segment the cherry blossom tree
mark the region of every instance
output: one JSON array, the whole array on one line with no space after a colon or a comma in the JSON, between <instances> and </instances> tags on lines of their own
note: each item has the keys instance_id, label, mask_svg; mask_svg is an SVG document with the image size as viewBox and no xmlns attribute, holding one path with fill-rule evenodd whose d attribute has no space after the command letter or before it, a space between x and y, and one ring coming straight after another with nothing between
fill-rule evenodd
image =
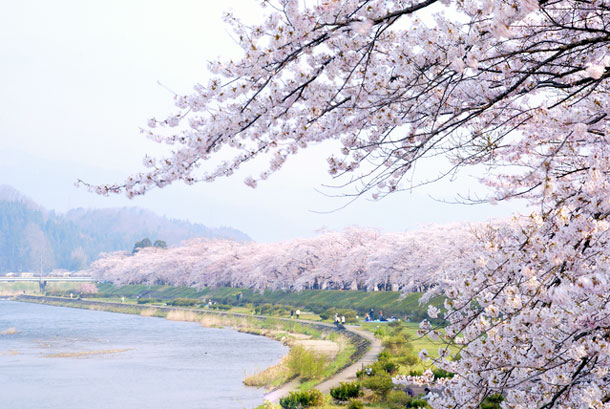
<instances>
[{"instance_id":1,"label":"cherry blossom tree","mask_svg":"<svg viewBox=\"0 0 610 409\"><path fill-rule=\"evenodd\" d=\"M400 288L405 292L435 285L446 279L441 273L445 265L457 261L459 246L455 246L453 240L460 236L462 245L473 239L472 231L482 228L475 225L463 224L444 227L434 226L407 233L381 233L377 231L351 228L341 232L328 232L313 238L292 240L276 243L237 242L226 240L193 239L179 246L166 249L145 248L136 253L118 252L104 254L91 265L91 273L98 279L119 284L163 284L202 287L228 286L261 289L269 288L290 290L311 289L366 289L371 290Z\"/></svg>"},{"instance_id":2,"label":"cherry blossom tree","mask_svg":"<svg viewBox=\"0 0 610 409\"><path fill-rule=\"evenodd\" d=\"M78 288L78 292L82 294L97 294L98 290L97 286L93 283L82 283Z\"/></svg>"},{"instance_id":3,"label":"cherry blossom tree","mask_svg":"<svg viewBox=\"0 0 610 409\"><path fill-rule=\"evenodd\" d=\"M518 197L528 199L537 212L508 224L489 227L454 263L443 266L441 284L433 289L448 296L445 317L451 324L439 335L463 346L460 361L440 360L436 364L456 373L443 393L430 401L437 408L476 408L489 393L503 394L505 408L610 408L610 284L608 238L610 151L608 124L610 109L610 2L603 0L322 0L313 5L295 0L263 1L269 15L262 25L247 27L230 14L227 18L244 53L240 60L210 63L214 77L205 85L197 84L190 95L176 95L177 111L163 119L150 119L145 135L173 147L170 157L144 159L149 169L120 184L91 187L99 193L124 192L131 196L181 180L189 184L231 175L243 164L258 158L269 161L269 169L244 181L253 187L303 148L324 141L334 141L338 147L328 159L330 173L346 183L346 194L371 196L375 199L411 185L414 165L425 158L447 157L451 164L439 177L476 164L486 167L489 176L482 181L493 189L489 201ZM217 166L206 167L220 152L231 157ZM323 282L337 281L333 275L317 274ZM350 267L354 274L362 269L362 262ZM426 321L421 331L435 333ZM313 264L337 262L331 258L317 261Z\"/></svg>"}]
</instances>

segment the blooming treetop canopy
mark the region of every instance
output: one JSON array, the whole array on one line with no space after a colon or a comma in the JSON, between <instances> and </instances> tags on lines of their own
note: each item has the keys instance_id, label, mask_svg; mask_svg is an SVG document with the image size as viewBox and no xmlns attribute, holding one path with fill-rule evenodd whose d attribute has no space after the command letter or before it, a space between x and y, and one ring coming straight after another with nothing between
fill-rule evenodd
<instances>
[{"instance_id":1,"label":"blooming treetop canopy","mask_svg":"<svg viewBox=\"0 0 610 409\"><path fill-rule=\"evenodd\" d=\"M504 408L610 409L610 250L608 217L610 213L610 0L319 0L315 5L285 0L263 3L270 11L262 25L248 28L228 15L244 54L240 60L209 64L216 76L189 95L176 96L177 112L164 119L150 119L146 135L173 148L168 158L146 158L147 172L130 177L124 184L93 187L100 194L125 191L130 196L180 180L190 183L231 175L241 164L261 156L269 159L269 170L245 180L251 187L281 167L288 157L312 144L329 139L341 146L327 159L331 175L349 174L358 195L369 191L375 198L395 191L418 159L440 155L448 157L456 168L476 164L488 165L495 200L517 196L529 198L539 211L510 225L489 228L486 240L474 241L462 260L445 269L446 285L434 287L448 297L444 312L429 311L450 321L443 334L424 323L420 329L462 346L460 361L440 359L435 364L456 374L430 402L436 408L476 408L488 394L502 393ZM225 146L234 156L213 169L202 169Z\"/></svg>"},{"instance_id":2,"label":"blooming treetop canopy","mask_svg":"<svg viewBox=\"0 0 610 409\"><path fill-rule=\"evenodd\" d=\"M449 265L458 262L466 249L470 248L477 232L485 231L484 225L454 224L445 226L429 226L413 232L403 233L381 233L377 231L350 228L342 232L328 232L314 238L293 240L276 243L237 242L222 240L205 240L195 239L174 248L164 249L146 248L133 255L125 252L105 254L91 265L91 272L97 279L121 284L162 284L203 287L224 286L253 288L261 290L269 288L289 290L299 290L305 288L336 289L399 289L403 291L411 291L439 284L437 280L446 278L439 273Z\"/></svg>"},{"instance_id":3,"label":"blooming treetop canopy","mask_svg":"<svg viewBox=\"0 0 610 409\"><path fill-rule=\"evenodd\" d=\"M417 159L444 154L457 166L479 163L522 165L519 187L504 179L492 179L499 186L498 197L523 193L549 176L556 177L572 169L539 168L546 155L556 156L566 149L580 149L575 140L584 134L597 137L605 135L608 106L608 1L462 0L388 1L322 0L308 7L295 0L284 0L277 2L263 1L269 12L263 25L252 27L243 26L234 16L226 15L244 52L241 60L210 62L210 70L216 75L206 84L197 84L192 94L175 96L178 111L163 119L152 118L143 132L153 140L171 145L173 154L165 158L145 158L149 171L130 177L124 184L96 186L97 193L125 191L130 196L180 180L193 183L230 175L244 163L260 156L269 160L269 170L245 179L250 187L280 168L289 156L310 145L325 140L337 140L341 147L328 158L329 172L334 175L349 173L357 192L370 191L376 197L400 188L404 177ZM205 169L205 163L224 147L234 155L216 167Z\"/></svg>"}]
</instances>

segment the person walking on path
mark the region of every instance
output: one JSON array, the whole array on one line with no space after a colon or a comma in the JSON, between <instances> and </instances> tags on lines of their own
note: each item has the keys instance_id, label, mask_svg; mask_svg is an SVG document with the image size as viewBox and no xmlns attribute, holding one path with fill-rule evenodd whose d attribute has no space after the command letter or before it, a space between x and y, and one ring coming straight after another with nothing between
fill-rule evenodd
<instances>
[{"instance_id":1,"label":"person walking on path","mask_svg":"<svg viewBox=\"0 0 610 409\"><path fill-rule=\"evenodd\" d=\"M345 323L345 316L341 316L341 324L344 325Z\"/></svg>"},{"instance_id":2,"label":"person walking on path","mask_svg":"<svg viewBox=\"0 0 610 409\"><path fill-rule=\"evenodd\" d=\"M299 319L300 313L301 313L299 309L297 309L295 313L296 314L296 318Z\"/></svg>"}]
</instances>

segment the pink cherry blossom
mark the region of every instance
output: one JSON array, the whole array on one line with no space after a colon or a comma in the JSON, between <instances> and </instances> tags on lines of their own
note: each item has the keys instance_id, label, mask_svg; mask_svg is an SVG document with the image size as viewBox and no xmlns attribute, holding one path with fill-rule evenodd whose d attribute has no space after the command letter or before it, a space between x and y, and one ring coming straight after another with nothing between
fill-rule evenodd
<instances>
[{"instance_id":1,"label":"pink cherry blossom","mask_svg":"<svg viewBox=\"0 0 610 409\"><path fill-rule=\"evenodd\" d=\"M328 155L328 170L350 194L379 198L413 185L420 161L445 156L453 168L420 182L427 183L477 165L487 171L481 181L491 191L488 201L527 200L533 211L509 221L470 229L470 239L462 241L467 229L432 229L438 241L364 231L325 234L315 240L299 240L270 247L261 244L197 243L155 254L110 255L96 262L94 271L122 282L171 282L183 285L237 285L258 288L398 287L405 291L425 286L429 291L423 302L436 294L447 297L445 339L461 347L461 360L438 359L435 364L457 375L443 382L444 391L428 400L434 408L477 408L489 393L503 394L505 408L609 409L610 405L610 263L610 97L610 77L607 73L610 50L610 8L607 1L463 0L326 0L318 2L279 1L266 8L268 16L260 25L246 25L230 14L225 17L242 49L242 58L209 64L214 77L175 99L178 112L151 123L144 136L172 147L169 157L146 159L147 170L120 183L89 187L99 194L126 192L130 197L179 181L211 181L234 174L245 162L265 160L268 167L259 180L280 169L286 158L322 141L333 140L340 146ZM235 155L219 163L217 156L227 148ZM438 330L425 320L420 333ZM433 376L425 373L420 382L433 382ZM253 187L257 181L252 175L246 182Z\"/></svg>"}]
</instances>

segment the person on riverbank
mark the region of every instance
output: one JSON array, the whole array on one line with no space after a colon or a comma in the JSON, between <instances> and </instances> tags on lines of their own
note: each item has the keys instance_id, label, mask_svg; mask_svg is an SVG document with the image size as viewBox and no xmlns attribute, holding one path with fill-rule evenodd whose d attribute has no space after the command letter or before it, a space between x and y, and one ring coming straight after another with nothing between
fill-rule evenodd
<instances>
[{"instance_id":1,"label":"person on riverbank","mask_svg":"<svg viewBox=\"0 0 610 409\"><path fill-rule=\"evenodd\" d=\"M341 324L344 325L345 323L345 316L341 316Z\"/></svg>"},{"instance_id":2,"label":"person on riverbank","mask_svg":"<svg viewBox=\"0 0 610 409\"><path fill-rule=\"evenodd\" d=\"M300 316L300 312L301 313L299 309L297 309L295 313L296 315L296 317L298 320Z\"/></svg>"},{"instance_id":3,"label":"person on riverbank","mask_svg":"<svg viewBox=\"0 0 610 409\"><path fill-rule=\"evenodd\" d=\"M339 324L339 318L338 313L335 313L334 320L335 325L338 326Z\"/></svg>"}]
</instances>

